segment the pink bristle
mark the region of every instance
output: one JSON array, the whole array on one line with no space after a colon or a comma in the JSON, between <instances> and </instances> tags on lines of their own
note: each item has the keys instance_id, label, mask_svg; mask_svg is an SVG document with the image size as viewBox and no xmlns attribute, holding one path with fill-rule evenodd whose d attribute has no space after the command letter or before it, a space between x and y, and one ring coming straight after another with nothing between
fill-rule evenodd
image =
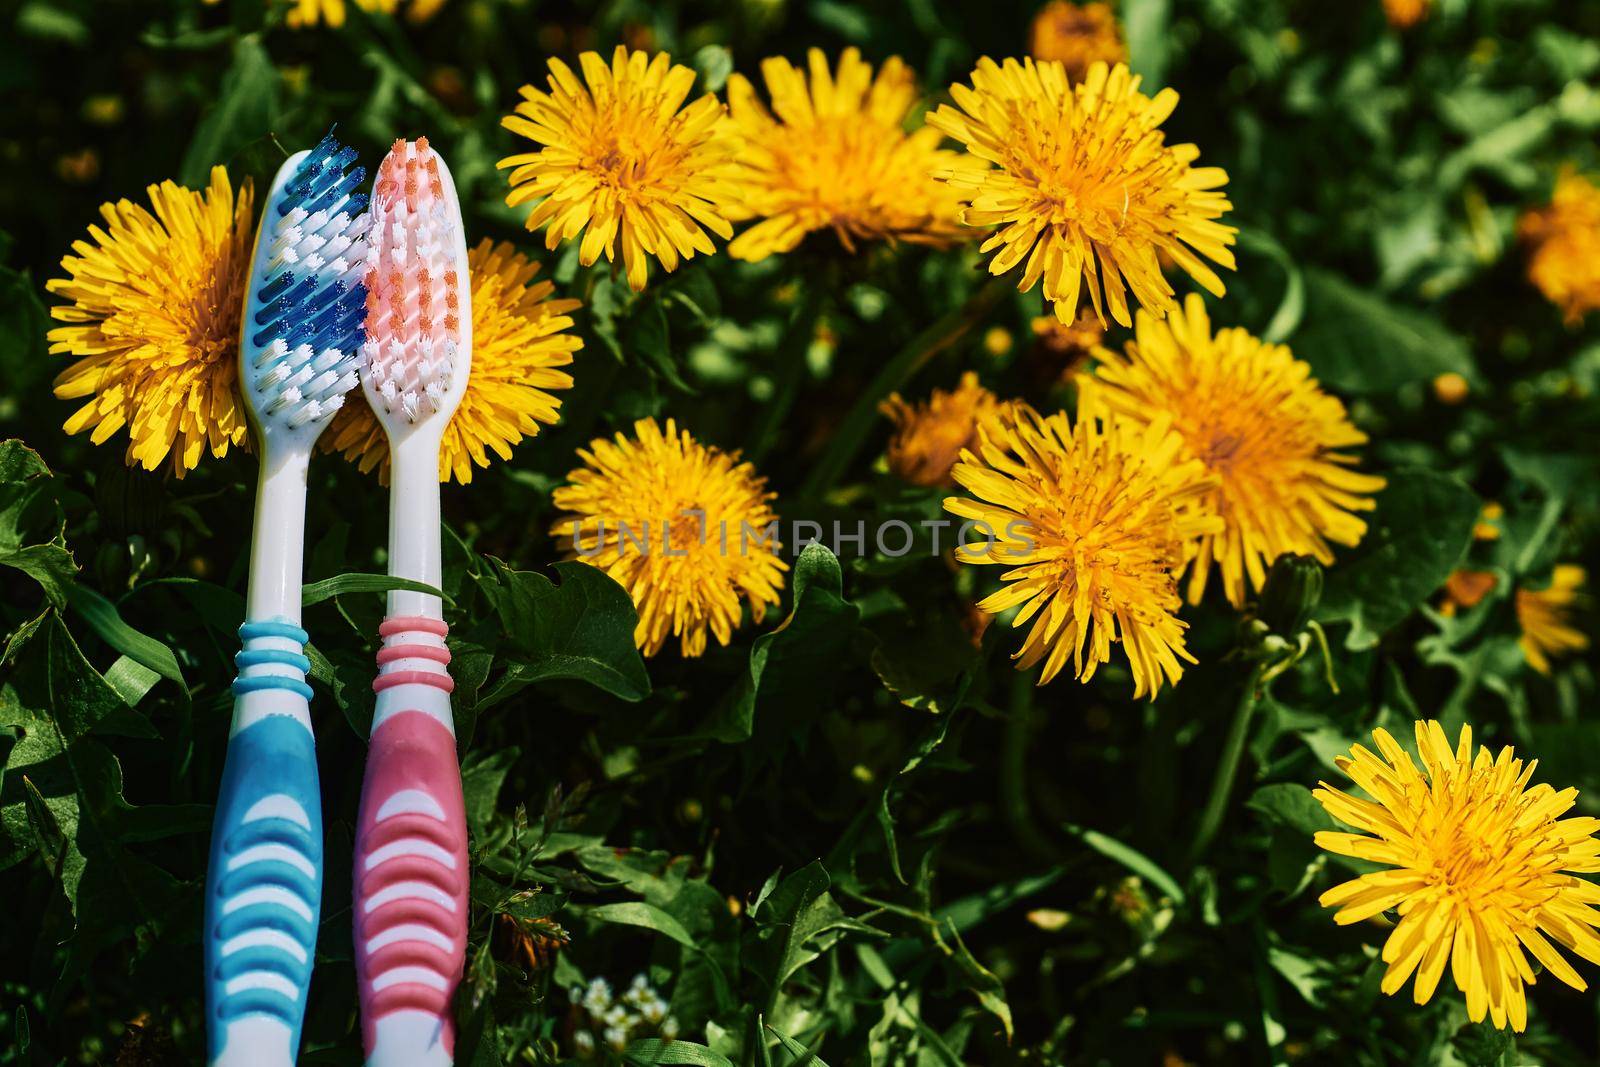
<instances>
[{"instance_id":1,"label":"pink bristle","mask_svg":"<svg viewBox=\"0 0 1600 1067\"><path fill-rule=\"evenodd\" d=\"M368 374L373 387L390 411L402 410L413 419L434 412L438 398L449 391L460 338L460 291L454 252L459 242L447 204L437 156L420 137L414 144L398 141L379 169L374 192L367 329L372 351L382 355L369 361Z\"/></svg>"}]
</instances>

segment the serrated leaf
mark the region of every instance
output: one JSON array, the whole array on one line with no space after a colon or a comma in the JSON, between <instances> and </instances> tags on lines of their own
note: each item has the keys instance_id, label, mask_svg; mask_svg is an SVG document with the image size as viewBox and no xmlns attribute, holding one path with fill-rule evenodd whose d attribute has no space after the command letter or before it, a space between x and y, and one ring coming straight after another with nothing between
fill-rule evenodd
<instances>
[{"instance_id":1,"label":"serrated leaf","mask_svg":"<svg viewBox=\"0 0 1600 1067\"><path fill-rule=\"evenodd\" d=\"M731 743L748 740L752 734L759 706L798 702L814 708L826 681L835 675L843 661L841 654L853 638L860 611L842 596L842 576L837 558L821 544L806 545L793 567L791 613L772 631L757 638L752 647L748 670L726 705L699 736Z\"/></svg>"},{"instance_id":2,"label":"serrated leaf","mask_svg":"<svg viewBox=\"0 0 1600 1067\"><path fill-rule=\"evenodd\" d=\"M626 591L605 573L583 562L569 561L554 564L560 585L536 572L516 570L490 556L493 572L476 578L500 619L502 630L516 658L502 657L508 668L483 700L498 700L534 681L561 679L583 680L626 701L642 700L650 691L650 680L633 638L638 616Z\"/></svg>"},{"instance_id":3,"label":"serrated leaf","mask_svg":"<svg viewBox=\"0 0 1600 1067\"><path fill-rule=\"evenodd\" d=\"M475 832L480 832L493 817L498 796L510 769L521 752L515 746L497 750L485 757L470 759L462 765L462 774L465 809L468 826Z\"/></svg>"},{"instance_id":4,"label":"serrated leaf","mask_svg":"<svg viewBox=\"0 0 1600 1067\"><path fill-rule=\"evenodd\" d=\"M58 608L64 605L78 567L66 545L61 510L53 494L49 469L36 452L18 440L0 441L0 564L22 571L39 583L51 603Z\"/></svg>"},{"instance_id":5,"label":"serrated leaf","mask_svg":"<svg viewBox=\"0 0 1600 1067\"><path fill-rule=\"evenodd\" d=\"M1358 548L1341 550L1327 576L1318 616L1323 622L1348 621L1353 624L1345 646L1354 651L1374 646L1381 635L1400 623L1441 586L1466 552L1481 505L1477 495L1456 477L1430 470L1410 469L1389 474L1387 487L1378 494L1367 533Z\"/></svg>"},{"instance_id":6,"label":"serrated leaf","mask_svg":"<svg viewBox=\"0 0 1600 1067\"><path fill-rule=\"evenodd\" d=\"M277 120L279 74L258 35L251 34L239 38L234 44L231 65L211 106L199 122L179 170L181 183L193 190L207 186L212 166L227 164L237 151L271 132Z\"/></svg>"},{"instance_id":7,"label":"serrated leaf","mask_svg":"<svg viewBox=\"0 0 1600 1067\"><path fill-rule=\"evenodd\" d=\"M1307 269L1304 274L1306 303L1304 319L1291 341L1295 355L1309 363L1318 379L1325 385L1347 393L1388 393L1407 383L1431 379L1451 371L1472 379L1478 376L1466 343L1430 314L1404 307L1358 288L1326 270Z\"/></svg>"},{"instance_id":8,"label":"serrated leaf","mask_svg":"<svg viewBox=\"0 0 1600 1067\"><path fill-rule=\"evenodd\" d=\"M1311 790L1298 783L1283 782L1262 786L1253 793L1248 801L1247 806L1279 824L1309 836L1321 831L1337 829L1337 825L1312 795Z\"/></svg>"}]
</instances>

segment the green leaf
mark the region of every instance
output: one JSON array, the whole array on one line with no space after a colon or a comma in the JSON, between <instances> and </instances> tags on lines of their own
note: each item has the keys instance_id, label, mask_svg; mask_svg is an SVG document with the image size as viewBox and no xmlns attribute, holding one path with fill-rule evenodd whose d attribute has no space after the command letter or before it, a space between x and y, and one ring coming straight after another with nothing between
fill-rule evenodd
<instances>
[{"instance_id":1,"label":"green leaf","mask_svg":"<svg viewBox=\"0 0 1600 1067\"><path fill-rule=\"evenodd\" d=\"M1516 1062L1511 1058L1516 1048L1515 1036L1511 1031L1498 1028L1487 1021L1478 1023L1469 1023L1461 1027L1451 1039L1451 1047L1469 1067L1500 1067L1502 1063Z\"/></svg>"},{"instance_id":2,"label":"green leaf","mask_svg":"<svg viewBox=\"0 0 1600 1067\"><path fill-rule=\"evenodd\" d=\"M1308 836L1320 831L1337 829L1337 824L1326 812L1307 787L1298 783L1283 782L1267 785L1257 789L1247 802L1247 806L1274 821Z\"/></svg>"},{"instance_id":3,"label":"green leaf","mask_svg":"<svg viewBox=\"0 0 1600 1067\"><path fill-rule=\"evenodd\" d=\"M639 357L673 388L682 393L693 395L697 391L683 378L678 359L673 354L669 326L660 298L652 297L637 301L628 319L623 342L623 352Z\"/></svg>"},{"instance_id":4,"label":"green leaf","mask_svg":"<svg viewBox=\"0 0 1600 1067\"><path fill-rule=\"evenodd\" d=\"M161 676L128 656L124 655L119 657L105 673L106 681L129 707L135 707L160 680Z\"/></svg>"},{"instance_id":5,"label":"green leaf","mask_svg":"<svg viewBox=\"0 0 1600 1067\"><path fill-rule=\"evenodd\" d=\"M818 1037L813 1047L809 1048L767 1023L765 1029L772 1034L786 1051L797 1058L785 1067L829 1067L829 1065L816 1054L821 1044L821 1036Z\"/></svg>"},{"instance_id":6,"label":"green leaf","mask_svg":"<svg viewBox=\"0 0 1600 1067\"><path fill-rule=\"evenodd\" d=\"M1306 303L1304 275L1295 257L1277 241L1260 229L1242 228L1238 236L1240 251L1257 252L1268 258L1284 274L1284 293L1272 318L1260 331L1261 340L1277 344L1285 343L1297 330L1304 316Z\"/></svg>"},{"instance_id":7,"label":"green leaf","mask_svg":"<svg viewBox=\"0 0 1600 1067\"><path fill-rule=\"evenodd\" d=\"M12 683L0 690L0 726L21 732L7 757L4 778L0 782L0 826L8 842L0 866L8 866L39 850L74 914L78 912L79 888L93 858L108 862L116 851L114 825L132 807L122 798L121 769L109 749L87 735L125 705L104 678L87 662L58 616L52 612L35 632Z\"/></svg>"},{"instance_id":8,"label":"green leaf","mask_svg":"<svg viewBox=\"0 0 1600 1067\"><path fill-rule=\"evenodd\" d=\"M752 967L763 978L773 997L794 974L812 962L847 933L881 935L879 931L846 915L830 894L831 879L821 863L815 861L781 881L764 901L759 914L751 913L758 925L756 943L750 954Z\"/></svg>"},{"instance_id":9,"label":"green leaf","mask_svg":"<svg viewBox=\"0 0 1600 1067\"><path fill-rule=\"evenodd\" d=\"M186 691L187 687L173 651L168 645L135 629L124 621L116 605L95 591L80 585L74 585L68 592L69 603L107 644L130 659L161 676L177 683L181 690Z\"/></svg>"},{"instance_id":10,"label":"green leaf","mask_svg":"<svg viewBox=\"0 0 1600 1067\"><path fill-rule=\"evenodd\" d=\"M982 965L972 954L953 925L948 925L946 929L955 944L952 956L970 989L983 1007L1000 1020L1008 1044L1013 1036L1013 1018L1001 979Z\"/></svg>"},{"instance_id":11,"label":"green leaf","mask_svg":"<svg viewBox=\"0 0 1600 1067\"><path fill-rule=\"evenodd\" d=\"M732 1061L705 1046L681 1040L668 1041L656 1038L650 1038L631 1042L623 1053L624 1060L630 1063L657 1065L693 1065L697 1067L736 1067Z\"/></svg>"},{"instance_id":12,"label":"green leaf","mask_svg":"<svg viewBox=\"0 0 1600 1067\"><path fill-rule=\"evenodd\" d=\"M733 54L724 45L708 44L697 50L692 59L692 64L701 77L704 89L711 92L721 92L734 68Z\"/></svg>"},{"instance_id":13,"label":"green leaf","mask_svg":"<svg viewBox=\"0 0 1600 1067\"><path fill-rule=\"evenodd\" d=\"M1063 827L1067 832L1095 851L1115 861L1151 883L1176 904L1182 905L1187 897L1182 888L1170 874L1143 853L1110 836L1095 830L1069 824Z\"/></svg>"},{"instance_id":14,"label":"green leaf","mask_svg":"<svg viewBox=\"0 0 1600 1067\"><path fill-rule=\"evenodd\" d=\"M1388 476L1388 485L1378 496L1367 534L1357 548L1340 550L1335 566L1328 572L1319 617L1324 622L1349 621L1353 624L1345 646L1354 651L1374 646L1382 634L1402 622L1429 596L1439 589L1466 552L1481 505L1477 496L1456 477L1427 469L1402 469Z\"/></svg>"},{"instance_id":15,"label":"green leaf","mask_svg":"<svg viewBox=\"0 0 1600 1067\"><path fill-rule=\"evenodd\" d=\"M364 573L346 573L303 585L302 591L302 606L310 606L338 596L353 593L373 593L403 590L419 592L439 597L445 604L453 604L452 600L438 588L419 581L387 575Z\"/></svg>"},{"instance_id":16,"label":"green leaf","mask_svg":"<svg viewBox=\"0 0 1600 1067\"><path fill-rule=\"evenodd\" d=\"M698 949L698 945L690 934L677 919L660 908L643 901L626 901L575 910L589 919L602 922L640 927L653 930L688 948Z\"/></svg>"},{"instance_id":17,"label":"green leaf","mask_svg":"<svg viewBox=\"0 0 1600 1067\"><path fill-rule=\"evenodd\" d=\"M820 699L819 684L836 674L854 634L860 611L842 595L842 576L837 558L824 545L807 544L794 564L792 611L776 629L757 638L753 644L748 671L729 702L700 736L731 743L748 740L752 735L758 707L799 704L813 709Z\"/></svg>"},{"instance_id":18,"label":"green leaf","mask_svg":"<svg viewBox=\"0 0 1600 1067\"><path fill-rule=\"evenodd\" d=\"M24 408L24 399L37 395L34 390L43 388L51 370L51 361L46 358L48 346L46 340L50 319L38 295L41 287L27 273L0 266L0 376L8 387L0 397L0 424L22 415Z\"/></svg>"},{"instance_id":19,"label":"green leaf","mask_svg":"<svg viewBox=\"0 0 1600 1067\"><path fill-rule=\"evenodd\" d=\"M40 584L50 602L58 608L66 603L68 589L78 568L66 546L62 514L54 493L49 469L36 452L18 440L0 441L0 564L23 571Z\"/></svg>"},{"instance_id":20,"label":"green leaf","mask_svg":"<svg viewBox=\"0 0 1600 1067\"><path fill-rule=\"evenodd\" d=\"M231 68L223 78L214 102L197 126L179 170L181 183L193 189L205 188L212 166L227 164L237 151L272 132L278 116L279 74L257 34L239 37L234 45Z\"/></svg>"},{"instance_id":21,"label":"green leaf","mask_svg":"<svg viewBox=\"0 0 1600 1067\"><path fill-rule=\"evenodd\" d=\"M462 775L466 817L469 826L476 833L481 831L493 817L497 800L507 774L521 752L515 746L497 750L485 757L467 760L462 766Z\"/></svg>"},{"instance_id":22,"label":"green leaf","mask_svg":"<svg viewBox=\"0 0 1600 1067\"><path fill-rule=\"evenodd\" d=\"M1171 0L1127 0L1122 11L1121 20L1127 45L1131 70L1142 77L1141 91L1153 96L1162 87L1168 60L1168 47L1173 35L1169 24L1171 16Z\"/></svg>"},{"instance_id":23,"label":"green leaf","mask_svg":"<svg viewBox=\"0 0 1600 1067\"><path fill-rule=\"evenodd\" d=\"M1388 393L1409 382L1431 379L1446 372L1457 372L1471 379L1478 377L1467 344L1430 314L1395 305L1358 288L1327 271L1308 269L1305 273L1306 310L1304 320L1292 341L1295 354L1309 363L1318 379L1325 385L1348 393Z\"/></svg>"},{"instance_id":24,"label":"green leaf","mask_svg":"<svg viewBox=\"0 0 1600 1067\"><path fill-rule=\"evenodd\" d=\"M493 573L477 576L477 581L499 617L502 630L518 660L483 700L498 699L537 680L567 679L585 681L624 700L639 701L650 693L650 680L633 638L638 616L626 591L605 573L583 562L567 561L553 565L561 583L557 585L537 572L515 570L490 556Z\"/></svg>"}]
</instances>

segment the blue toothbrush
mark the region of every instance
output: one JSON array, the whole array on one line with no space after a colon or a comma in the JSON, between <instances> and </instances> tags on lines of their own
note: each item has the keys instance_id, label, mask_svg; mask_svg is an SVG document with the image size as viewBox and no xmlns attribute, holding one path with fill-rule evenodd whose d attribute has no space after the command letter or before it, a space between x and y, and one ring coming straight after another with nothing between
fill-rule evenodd
<instances>
[{"instance_id":1,"label":"blue toothbrush","mask_svg":"<svg viewBox=\"0 0 1600 1067\"><path fill-rule=\"evenodd\" d=\"M206 888L204 941L209 1062L229 1067L289 1067L295 1062L315 951L323 873L321 808L307 685L306 633L300 624L307 472L313 445L357 381L365 302L367 196L356 191L366 178L352 151L329 136L308 152L296 153L282 165L266 198L249 275L240 346L240 384L260 459L246 617L241 628L232 726L214 823Z\"/></svg>"}]
</instances>

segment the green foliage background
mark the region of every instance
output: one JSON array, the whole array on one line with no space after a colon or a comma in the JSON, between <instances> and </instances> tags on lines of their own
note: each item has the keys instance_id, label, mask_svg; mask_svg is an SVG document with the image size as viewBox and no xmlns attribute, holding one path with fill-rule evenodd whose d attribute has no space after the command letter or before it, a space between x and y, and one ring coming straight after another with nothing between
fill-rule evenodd
<instances>
[{"instance_id":1,"label":"green foliage background","mask_svg":"<svg viewBox=\"0 0 1600 1067\"><path fill-rule=\"evenodd\" d=\"M923 553L903 560L806 552L790 577L788 628L750 624L699 662L634 654L627 596L591 568L554 562L549 498L583 442L646 414L671 415L708 443L745 448L777 491L785 520L934 519L940 493L907 490L872 465L885 431L875 419L857 456L832 446L885 367L911 367L910 396L977 368L993 389L1047 406L1066 402L1030 339L1038 294L967 305L984 281L974 255L904 249L839 260L828 241L756 266L700 259L640 295L558 253L549 262L587 337L561 423L445 499L458 713L477 870L460 1063L556 1062L572 1051L570 985L644 972L669 995L684 1041L636 1043L630 1062L723 1064L1588 1064L1600 1055L1595 998L1540 981L1523 1037L1471 1026L1450 988L1425 1007L1379 994L1381 929L1335 927L1315 896L1350 872L1309 843L1328 821L1306 791L1370 728L1434 716L1540 759L1540 779L1582 788L1581 811L1600 813L1600 739L1593 659L1567 659L1548 680L1523 665L1508 590L1544 584L1556 560L1597 565L1600 331L1568 327L1527 283L1511 231L1519 209L1544 201L1562 161L1600 169L1600 5L1559 0L1446 0L1413 32L1390 30L1375 0L1123 0L1134 68L1183 95L1168 131L1229 171L1242 261L1213 317L1291 342L1372 436L1365 466L1390 478L1369 540L1330 571L1320 615L1333 644L1334 695L1314 653L1278 680L1248 725L1238 781L1220 794L1223 833L1197 856L1192 847L1248 670L1233 659L1238 619L1216 598L1187 613L1201 664L1156 703L1133 703L1125 668L1036 690L1008 665L1017 636L995 625L974 648L960 618L987 576ZM172 176L197 188L214 161L258 181L333 124L374 162L392 138L427 133L452 162L473 239L523 237L493 162L512 148L498 121L547 57L629 40L695 63L711 87L768 55L859 45L870 61L903 55L934 98L981 55L1021 55L1032 5L846 4L835 0L566 4L453 0L424 28L352 10L345 29L289 31L261 1L0 4L0 227L0 436L28 442L0 446L0 626L7 635L0 693L0 1060L21 1063L197 1063L201 1057L200 888L226 733L254 478L253 458L236 452L181 481L124 470L121 438L99 449L59 431L70 407L51 398L42 284L103 203ZM330 868L303 1063L358 1063L347 868L382 597L359 574L382 573L385 511L378 486L331 456L314 464L307 579ZM1496 596L1453 621L1429 609L1442 579L1464 558L1502 578ZM552 967L529 973L510 951L505 917L555 920L572 936ZM785 326L806 300L820 300L834 344L810 344ZM1473 544L1470 527L1485 499L1505 504L1504 537ZM1428 382L1448 370L1472 383L1466 404L1441 405ZM1007 356L987 356L978 338L996 324L1017 338Z\"/></svg>"}]
</instances>

